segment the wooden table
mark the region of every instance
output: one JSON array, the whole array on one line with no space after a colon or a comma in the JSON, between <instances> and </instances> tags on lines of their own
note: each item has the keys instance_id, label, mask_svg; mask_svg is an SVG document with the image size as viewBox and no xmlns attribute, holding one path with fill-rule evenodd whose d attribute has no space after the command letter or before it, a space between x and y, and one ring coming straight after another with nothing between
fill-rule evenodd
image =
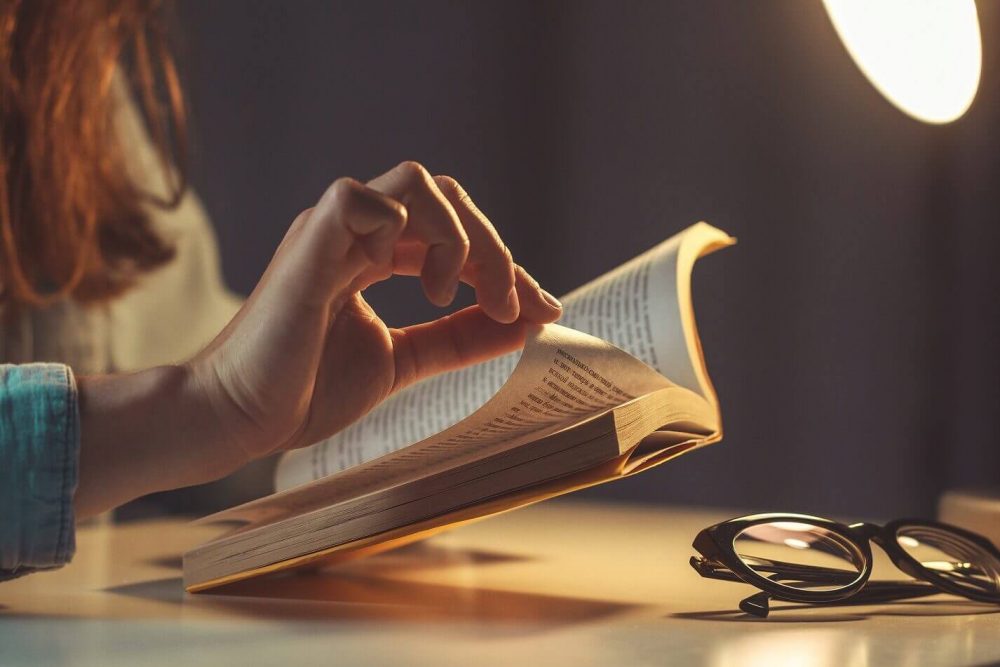
<instances>
[{"instance_id":1,"label":"wooden table","mask_svg":"<svg viewBox=\"0 0 1000 667\"><path fill-rule=\"evenodd\" d=\"M280 577L234 585L223 594L185 594L181 587L179 553L212 535L212 529L170 520L81 528L75 562L65 569L0 584L0 665L187 665L194 664L367 665L573 665L828 665L833 666L982 664L1000 660L1000 616L995 608L944 596L874 607L775 610L767 621L750 618L733 609L750 587L701 579L688 565L691 539L701 528L731 515L719 512L554 501L471 525L416 546L321 573Z\"/></svg>"}]
</instances>

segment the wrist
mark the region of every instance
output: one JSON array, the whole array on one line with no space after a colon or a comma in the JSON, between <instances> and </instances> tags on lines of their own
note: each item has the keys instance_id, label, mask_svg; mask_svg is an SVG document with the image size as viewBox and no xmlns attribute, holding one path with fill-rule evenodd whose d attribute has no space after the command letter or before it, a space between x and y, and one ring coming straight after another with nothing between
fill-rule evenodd
<instances>
[{"instance_id":1,"label":"wrist","mask_svg":"<svg viewBox=\"0 0 1000 667\"><path fill-rule=\"evenodd\" d=\"M237 467L222 444L223 430L216 420L189 366L158 367L131 374L86 377L78 379L81 423L80 476L76 500L77 512L82 516L101 512L145 494L206 482L224 475Z\"/></svg>"}]
</instances>

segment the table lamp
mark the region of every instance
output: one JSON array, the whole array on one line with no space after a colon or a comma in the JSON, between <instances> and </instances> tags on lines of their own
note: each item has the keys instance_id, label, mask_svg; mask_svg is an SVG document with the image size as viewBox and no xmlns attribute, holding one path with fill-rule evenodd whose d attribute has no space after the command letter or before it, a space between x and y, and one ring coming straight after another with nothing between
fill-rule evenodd
<instances>
[{"instance_id":1,"label":"table lamp","mask_svg":"<svg viewBox=\"0 0 1000 667\"><path fill-rule=\"evenodd\" d=\"M961 117L971 105L978 90L982 65L982 44L977 10L973 0L823 0L825 8L846 49L863 74L888 101L912 118L932 124L949 123ZM1000 545L1000 489L961 489L945 493L939 501L938 515L941 520L979 532Z\"/></svg>"},{"instance_id":2,"label":"table lamp","mask_svg":"<svg viewBox=\"0 0 1000 667\"><path fill-rule=\"evenodd\" d=\"M979 22L974 0L822 0L835 29L857 66L874 87L895 106L911 117L932 124L949 123L961 117L972 104L979 86L982 62L982 47Z\"/></svg>"}]
</instances>

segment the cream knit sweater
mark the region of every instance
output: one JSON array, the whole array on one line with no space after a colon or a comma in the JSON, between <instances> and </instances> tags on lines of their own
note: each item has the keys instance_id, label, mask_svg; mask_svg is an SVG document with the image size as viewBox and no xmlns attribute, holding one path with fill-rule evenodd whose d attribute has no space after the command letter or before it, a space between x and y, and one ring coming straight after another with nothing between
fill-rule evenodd
<instances>
[{"instance_id":1,"label":"cream knit sweater","mask_svg":"<svg viewBox=\"0 0 1000 667\"><path fill-rule=\"evenodd\" d=\"M187 359L212 339L236 312L241 301L223 286L215 238L206 214L196 196L189 191L176 209L165 211L150 206L151 219L162 235L176 247L176 257L167 265L144 276L135 288L106 304L84 307L69 299L43 310L34 310L0 328L0 362L23 363L34 361L60 362L71 366L77 375L132 370ZM115 81L114 93L118 99L116 120L127 159L127 168L136 183L154 193L167 194L164 173L144 123L121 75Z\"/></svg>"}]
</instances>

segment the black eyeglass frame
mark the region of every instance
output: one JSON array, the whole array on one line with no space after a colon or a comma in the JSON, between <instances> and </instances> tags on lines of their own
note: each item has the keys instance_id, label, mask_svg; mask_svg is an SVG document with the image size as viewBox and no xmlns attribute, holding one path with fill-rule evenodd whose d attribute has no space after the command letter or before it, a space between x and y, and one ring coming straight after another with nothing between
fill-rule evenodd
<instances>
[{"instance_id":1,"label":"black eyeglass frame","mask_svg":"<svg viewBox=\"0 0 1000 667\"><path fill-rule=\"evenodd\" d=\"M926 519L898 519L881 526L869 523L846 524L819 517L797 514L768 513L730 519L700 531L692 545L703 558L691 557L691 566L703 576L747 583L763 591L741 602L740 608L749 613L767 616L767 597L785 601L805 603L839 603L856 598L858 603L901 599L945 592L981 602L1000 603L1000 593L980 592L957 583L923 565L903 549L896 536L901 527L926 528L951 533L972 543L1000 562L1000 550L985 537L953 525ZM834 533L855 549L861 566L856 578L831 590L813 590L785 585L777 579L766 577L746 564L736 551L735 540L743 532L753 526L778 522L808 524ZM874 562L871 546L872 540L884 551L899 570L926 584L915 582L872 582L870 595L857 595L868 585ZM813 566L781 563L771 569L794 580L839 583L835 579L843 577L845 571Z\"/></svg>"}]
</instances>

